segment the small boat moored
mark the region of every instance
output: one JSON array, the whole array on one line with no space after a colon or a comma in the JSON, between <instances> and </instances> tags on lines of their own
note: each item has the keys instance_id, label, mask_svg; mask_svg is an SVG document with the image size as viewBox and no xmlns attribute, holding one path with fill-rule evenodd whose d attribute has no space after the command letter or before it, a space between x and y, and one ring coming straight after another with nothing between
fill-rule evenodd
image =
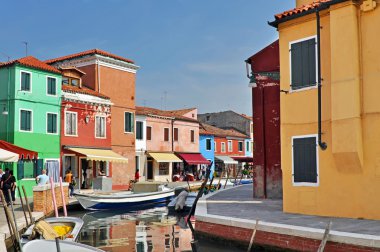
<instances>
[{"instance_id":1,"label":"small boat moored","mask_svg":"<svg viewBox=\"0 0 380 252\"><path fill-rule=\"evenodd\" d=\"M56 247L59 246L59 251L64 252L74 252L72 251L79 252L104 252L104 250L101 250L87 245L74 242L66 241L60 241L59 240L58 245L57 244L55 240L34 240L29 242L23 246L23 251L26 252L31 252L52 251L58 251Z\"/></svg>"},{"instance_id":2,"label":"small boat moored","mask_svg":"<svg viewBox=\"0 0 380 252\"><path fill-rule=\"evenodd\" d=\"M162 185L163 186L159 186L157 191L149 192L134 192L130 191L112 192L106 192L82 193L75 193L74 195L83 208L87 210L107 210L125 208L140 206L150 204L155 204L165 202L170 200L174 195L174 190L166 187Z\"/></svg>"},{"instance_id":3,"label":"small boat moored","mask_svg":"<svg viewBox=\"0 0 380 252\"><path fill-rule=\"evenodd\" d=\"M63 240L68 241L76 241L85 222L81 219L76 217L52 217L44 219L45 224L49 225L51 230L52 228L55 232L54 234L59 236L63 238ZM36 232L36 225L40 230L42 225L39 225L37 221L36 223L30 226L21 236L21 245L23 246L33 240L37 240L44 239L43 235L39 234L39 232Z\"/></svg>"}]
</instances>

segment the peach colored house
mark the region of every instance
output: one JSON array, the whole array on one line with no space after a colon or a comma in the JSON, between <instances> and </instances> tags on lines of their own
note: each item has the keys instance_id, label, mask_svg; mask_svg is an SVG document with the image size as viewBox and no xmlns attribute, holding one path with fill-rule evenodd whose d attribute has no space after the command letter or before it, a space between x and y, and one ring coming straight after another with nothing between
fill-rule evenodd
<instances>
[{"instance_id":1,"label":"peach colored house","mask_svg":"<svg viewBox=\"0 0 380 252\"><path fill-rule=\"evenodd\" d=\"M147 180L162 181L166 182L167 180L172 181L173 175L177 171L184 168L184 162L176 154L186 153L189 154L199 155L199 123L197 120L197 109L193 108L188 109L167 111L159 110L154 108L142 107L136 106L136 163L139 163L140 175Z\"/></svg>"},{"instance_id":2,"label":"peach colored house","mask_svg":"<svg viewBox=\"0 0 380 252\"><path fill-rule=\"evenodd\" d=\"M57 58L45 61L47 63L56 67L69 67L74 66L87 74L81 77L85 86L90 89L103 94L109 97L113 103L112 107L111 146L113 151L129 159L127 164L117 163L113 164L112 189L127 189L130 180L134 179L135 165L135 132L134 128L135 116L135 77L136 73L139 68L132 60L97 49L90 50Z\"/></svg>"}]
</instances>

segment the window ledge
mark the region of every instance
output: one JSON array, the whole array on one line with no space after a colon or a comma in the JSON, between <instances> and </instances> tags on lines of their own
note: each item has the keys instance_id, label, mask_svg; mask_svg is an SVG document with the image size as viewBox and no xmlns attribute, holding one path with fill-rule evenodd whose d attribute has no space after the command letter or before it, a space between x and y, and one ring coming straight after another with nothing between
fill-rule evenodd
<instances>
[{"instance_id":1,"label":"window ledge","mask_svg":"<svg viewBox=\"0 0 380 252\"><path fill-rule=\"evenodd\" d=\"M319 86L318 85L314 85L312 86L308 86L303 88L297 89L290 89L289 93L293 93L305 91L315 89Z\"/></svg>"}]
</instances>

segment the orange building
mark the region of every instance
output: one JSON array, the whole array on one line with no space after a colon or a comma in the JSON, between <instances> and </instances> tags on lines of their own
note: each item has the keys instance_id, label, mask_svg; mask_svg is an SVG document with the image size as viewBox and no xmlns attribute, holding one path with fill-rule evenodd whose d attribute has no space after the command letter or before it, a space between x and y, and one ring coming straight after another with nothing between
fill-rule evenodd
<instances>
[{"instance_id":1,"label":"orange building","mask_svg":"<svg viewBox=\"0 0 380 252\"><path fill-rule=\"evenodd\" d=\"M136 71L140 68L131 60L97 49L94 49L86 51L45 61L47 63L56 67L76 67L86 73L82 78L85 87L110 97L112 104L112 113L111 146L113 151L129 159L128 164L121 163L117 164L113 164L113 172L112 189L127 189L130 179L134 179L135 163L135 132L134 128L135 114L135 79Z\"/></svg>"}]
</instances>

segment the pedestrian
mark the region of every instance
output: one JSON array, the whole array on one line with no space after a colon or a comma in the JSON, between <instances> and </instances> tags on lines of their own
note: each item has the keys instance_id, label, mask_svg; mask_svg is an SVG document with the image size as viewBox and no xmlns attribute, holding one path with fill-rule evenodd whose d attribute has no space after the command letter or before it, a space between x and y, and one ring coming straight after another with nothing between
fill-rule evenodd
<instances>
[{"instance_id":1,"label":"pedestrian","mask_svg":"<svg viewBox=\"0 0 380 252\"><path fill-rule=\"evenodd\" d=\"M2 169L0 169L0 180L1 178L4 173Z\"/></svg>"},{"instance_id":2,"label":"pedestrian","mask_svg":"<svg viewBox=\"0 0 380 252\"><path fill-rule=\"evenodd\" d=\"M14 206L15 204L15 197L16 183L16 179L14 175L13 176L13 171L11 171L13 170L9 171L10 175L11 187L11 196L13 203Z\"/></svg>"},{"instance_id":3,"label":"pedestrian","mask_svg":"<svg viewBox=\"0 0 380 252\"><path fill-rule=\"evenodd\" d=\"M74 190L73 175L70 169L66 171L65 180L65 182L69 183L69 190L70 190L69 194L69 198L72 198L73 196Z\"/></svg>"},{"instance_id":4,"label":"pedestrian","mask_svg":"<svg viewBox=\"0 0 380 252\"><path fill-rule=\"evenodd\" d=\"M140 177L139 170L140 169L136 169L135 176L135 182L138 182Z\"/></svg>"},{"instance_id":5,"label":"pedestrian","mask_svg":"<svg viewBox=\"0 0 380 252\"><path fill-rule=\"evenodd\" d=\"M1 183L0 185L4 195L5 199L6 202L9 207L10 203L10 200L8 190L11 189L11 175L8 168L6 168L5 171L4 175L1 178Z\"/></svg>"},{"instance_id":6,"label":"pedestrian","mask_svg":"<svg viewBox=\"0 0 380 252\"><path fill-rule=\"evenodd\" d=\"M46 170L44 168L42 171L42 174L37 176L36 178L36 182L38 186L44 185L48 182L49 178L46 174Z\"/></svg>"}]
</instances>

